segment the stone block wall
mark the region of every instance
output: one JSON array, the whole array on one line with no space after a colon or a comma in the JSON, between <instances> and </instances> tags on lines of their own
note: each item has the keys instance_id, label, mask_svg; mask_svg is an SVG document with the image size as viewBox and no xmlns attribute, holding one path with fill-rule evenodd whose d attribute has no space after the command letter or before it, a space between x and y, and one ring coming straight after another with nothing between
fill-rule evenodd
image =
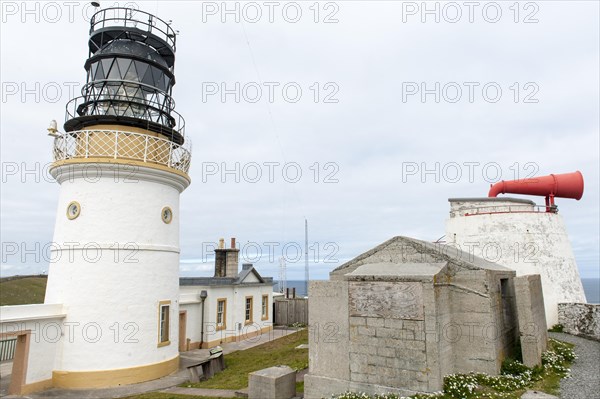
<instances>
[{"instance_id":1,"label":"stone block wall","mask_svg":"<svg viewBox=\"0 0 600 399\"><path fill-rule=\"evenodd\" d=\"M334 393L349 391L373 393L393 393L407 397L418 392L433 392L441 390L444 376L456 373L482 372L490 374L499 374L502 361L506 356L510 356L518 335L513 277L515 273L509 270L486 270L464 267L450 263L433 276L405 276L388 275L380 276L346 275L344 280L309 282L310 343L309 350L309 372L305 378L305 397L309 399L327 397Z\"/></svg>"},{"instance_id":2,"label":"stone block wall","mask_svg":"<svg viewBox=\"0 0 600 399\"><path fill-rule=\"evenodd\" d=\"M600 304L574 303L558 303L558 310L559 322L563 327L564 331L571 334L585 337L600 340Z\"/></svg>"},{"instance_id":3,"label":"stone block wall","mask_svg":"<svg viewBox=\"0 0 600 399\"><path fill-rule=\"evenodd\" d=\"M428 377L425 371L427 367L426 348L424 336L424 320L414 320L388 319L371 317L350 317L350 344L349 348L350 364L350 377L351 381L395 387L400 387L411 390L428 391Z\"/></svg>"}]
</instances>

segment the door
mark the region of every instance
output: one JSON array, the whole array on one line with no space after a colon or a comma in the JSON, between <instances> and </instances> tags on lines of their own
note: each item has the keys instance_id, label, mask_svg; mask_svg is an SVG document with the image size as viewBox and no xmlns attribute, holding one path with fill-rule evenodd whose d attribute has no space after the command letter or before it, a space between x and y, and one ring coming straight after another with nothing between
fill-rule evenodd
<instances>
[{"instance_id":1,"label":"door","mask_svg":"<svg viewBox=\"0 0 600 399\"><path fill-rule=\"evenodd\" d=\"M180 352L184 352L188 349L187 346L186 327L187 315L187 311L180 311L179 314L179 350Z\"/></svg>"}]
</instances>

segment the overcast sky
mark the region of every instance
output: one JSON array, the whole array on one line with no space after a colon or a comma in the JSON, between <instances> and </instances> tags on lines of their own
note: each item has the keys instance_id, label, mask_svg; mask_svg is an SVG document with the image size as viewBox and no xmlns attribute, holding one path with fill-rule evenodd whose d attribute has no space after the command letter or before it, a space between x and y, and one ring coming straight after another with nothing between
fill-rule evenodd
<instances>
[{"instance_id":1,"label":"overcast sky","mask_svg":"<svg viewBox=\"0 0 600 399\"><path fill-rule=\"evenodd\" d=\"M181 275L212 275L212 259L208 248L220 238L238 237L243 260L255 263L262 275L277 277L280 256L287 257L287 279L303 279L304 219L309 220L310 278L326 278L331 269L397 234L433 241L443 236L449 197L486 196L491 181L580 170L585 177L585 194L581 200L556 199L567 227L582 277L599 277L599 2L593 1L480 2L468 3L428 2L428 14L420 2L381 1L289 2L226 2L185 2L129 2L168 21L178 30L174 96L178 110L186 119L186 135L193 142L192 183L181 199ZM26 274L48 270L43 247L52 240L59 186L47 175L52 143L45 130L52 119L64 124L64 105L85 81L90 5L76 2L3 2L1 39L2 275ZM6 247L18 242L19 252L8 255ZM102 2L103 7L127 3Z\"/></svg>"}]
</instances>

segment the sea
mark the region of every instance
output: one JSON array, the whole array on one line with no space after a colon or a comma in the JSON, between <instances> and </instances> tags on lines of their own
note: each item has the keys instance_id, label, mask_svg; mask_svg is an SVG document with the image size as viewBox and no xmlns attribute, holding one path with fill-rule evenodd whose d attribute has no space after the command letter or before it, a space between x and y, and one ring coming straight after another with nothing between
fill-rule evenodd
<instances>
[{"instance_id":1,"label":"sea","mask_svg":"<svg viewBox=\"0 0 600 399\"><path fill-rule=\"evenodd\" d=\"M600 279L596 278L583 278L582 282L588 303L600 303ZM306 282L303 280L291 280L287 281L287 288L296 288L296 297L301 297L306 296ZM275 292L279 292L278 284L275 282L274 289Z\"/></svg>"},{"instance_id":2,"label":"sea","mask_svg":"<svg viewBox=\"0 0 600 399\"><path fill-rule=\"evenodd\" d=\"M582 278L582 282L585 294L586 294L587 303L593 303L597 304L600 303L600 279L594 278Z\"/></svg>"}]
</instances>

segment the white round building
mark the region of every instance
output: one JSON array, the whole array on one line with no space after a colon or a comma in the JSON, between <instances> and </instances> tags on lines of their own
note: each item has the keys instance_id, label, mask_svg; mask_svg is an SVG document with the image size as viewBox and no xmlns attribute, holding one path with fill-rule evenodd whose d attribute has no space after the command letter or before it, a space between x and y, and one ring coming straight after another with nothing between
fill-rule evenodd
<instances>
[{"instance_id":1,"label":"white round building","mask_svg":"<svg viewBox=\"0 0 600 399\"><path fill-rule=\"evenodd\" d=\"M543 292L547 324L551 326L558 323L558 303L571 302L586 302L585 295L572 249L564 222L554 203L554 197L562 197L580 199L583 193L583 179L579 171L571 174L557 175L499 183L491 188L488 198L450 198L450 217L446 223L446 240L449 245L454 245L469 253L503 265L516 271L518 276L532 274L540 274ZM546 196L546 205L537 207L533 201L509 197L495 198L499 193L509 193Z\"/></svg>"},{"instance_id":2,"label":"white round building","mask_svg":"<svg viewBox=\"0 0 600 399\"><path fill-rule=\"evenodd\" d=\"M107 387L150 380L167 375L178 369L179 355L177 343L178 325L179 264L179 195L190 183L188 172L191 156L189 143L184 134L184 121L175 111L171 94L174 83L175 33L167 23L142 11L122 8L100 10L92 17L89 41L89 57L85 64L88 79L81 96L69 102L64 132L54 138L54 162L50 172L61 185L45 303L61 303L66 314L61 347L58 351L52 378L55 387L72 388Z\"/></svg>"}]
</instances>

